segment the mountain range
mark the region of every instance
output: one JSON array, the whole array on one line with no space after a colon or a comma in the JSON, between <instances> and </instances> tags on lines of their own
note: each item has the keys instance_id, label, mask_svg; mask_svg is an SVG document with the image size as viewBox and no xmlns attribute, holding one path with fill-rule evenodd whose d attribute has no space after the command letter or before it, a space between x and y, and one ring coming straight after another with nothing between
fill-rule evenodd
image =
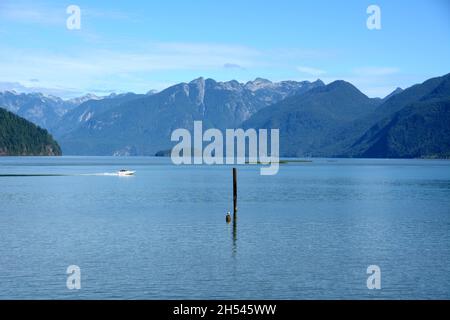
<instances>
[{"instance_id":1,"label":"mountain range","mask_svg":"<svg viewBox=\"0 0 450 320\"><path fill-rule=\"evenodd\" d=\"M304 93L313 88L323 86L323 82L319 80L314 82L299 82L289 81L274 83L264 79L260 79L242 84L236 81L222 82L217 82L211 79L198 78L188 83L181 83L168 88L156 94L138 95L131 93L97 101L87 101L65 115L59 125L52 130L62 146L65 154L104 155L153 155L157 152L171 147L170 136L172 131L178 128L192 129L194 120L202 120L205 128L212 127L221 129L238 127L241 123L263 108L282 100L286 97Z\"/></svg>"},{"instance_id":2,"label":"mountain range","mask_svg":"<svg viewBox=\"0 0 450 320\"><path fill-rule=\"evenodd\" d=\"M159 151L170 149L173 144L170 140L171 132L178 128L192 129L194 120L202 120L205 128L280 128L280 154L284 156L307 157L372 157L383 158L450 157L450 133L448 127L450 116L450 73L404 89L398 88L384 98L369 98L350 83L340 80L325 85L321 80L310 82L285 81L275 82L259 78L242 84L236 81L218 82L212 79L199 78L187 83L176 84L160 92L150 91L146 94L127 93L103 97L87 96L76 99L66 100L37 93L29 94L19 94L12 92L0 92L0 106L9 110L49 130L60 144L65 155L153 155Z\"/></svg>"},{"instance_id":3,"label":"mountain range","mask_svg":"<svg viewBox=\"0 0 450 320\"><path fill-rule=\"evenodd\" d=\"M0 92L0 107L12 112L42 127L49 129L54 127L68 111L72 110L84 102L90 100L102 99L92 94L88 94L84 96L72 99L66 100L50 95L48 96L41 93L17 93L14 91L6 91L4 92Z\"/></svg>"}]
</instances>

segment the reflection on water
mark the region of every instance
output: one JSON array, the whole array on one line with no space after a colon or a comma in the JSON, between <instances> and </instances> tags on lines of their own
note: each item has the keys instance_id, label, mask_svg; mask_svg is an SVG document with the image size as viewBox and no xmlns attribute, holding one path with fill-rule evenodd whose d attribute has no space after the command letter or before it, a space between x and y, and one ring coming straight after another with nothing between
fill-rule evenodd
<instances>
[{"instance_id":1,"label":"reflection on water","mask_svg":"<svg viewBox=\"0 0 450 320\"><path fill-rule=\"evenodd\" d=\"M165 158L66 157L58 158L0 158L0 298L90 298L197 299L220 298L226 299L375 298L450 298L450 178L449 161L395 160L314 159L309 163L291 163L282 165L276 176L260 176L258 165L239 166L239 218L224 226L224 212L232 206L230 166L174 166ZM75 292L66 290L66 268L73 264L80 266L82 275L82 290ZM368 291L366 285L366 268L373 264L381 266L382 290ZM138 169L137 175L127 180L109 176L123 168Z\"/></svg>"},{"instance_id":2,"label":"reflection on water","mask_svg":"<svg viewBox=\"0 0 450 320\"><path fill-rule=\"evenodd\" d=\"M232 248L233 256L235 256L237 251L237 220L236 215L232 223Z\"/></svg>"}]
</instances>

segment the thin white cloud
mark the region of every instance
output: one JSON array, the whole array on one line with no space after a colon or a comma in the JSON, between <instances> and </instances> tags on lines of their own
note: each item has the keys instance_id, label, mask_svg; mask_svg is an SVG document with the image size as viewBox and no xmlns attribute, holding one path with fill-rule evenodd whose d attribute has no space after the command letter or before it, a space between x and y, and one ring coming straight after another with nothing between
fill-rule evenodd
<instances>
[{"instance_id":1,"label":"thin white cloud","mask_svg":"<svg viewBox=\"0 0 450 320\"><path fill-rule=\"evenodd\" d=\"M298 66L297 69L299 72L313 76L318 76L322 75L326 73L326 71L319 69L311 67L303 66Z\"/></svg>"},{"instance_id":2,"label":"thin white cloud","mask_svg":"<svg viewBox=\"0 0 450 320\"><path fill-rule=\"evenodd\" d=\"M216 43L206 43L184 42L162 42L153 44L152 45L153 48L163 52L167 52L187 54L196 54L227 55L234 55L238 54L241 56L246 56L250 57L257 56L262 54L262 52L256 49L247 46L230 44Z\"/></svg>"},{"instance_id":3,"label":"thin white cloud","mask_svg":"<svg viewBox=\"0 0 450 320\"><path fill-rule=\"evenodd\" d=\"M66 10L69 3L60 2L50 5L46 3L34 1L23 1L0 0L0 18L14 22L23 23L29 23L45 25L59 25L65 27L66 20L68 16ZM88 6L80 5L81 13L82 18L117 20L139 21L138 17L131 17L126 13L105 8L98 10Z\"/></svg>"},{"instance_id":4,"label":"thin white cloud","mask_svg":"<svg viewBox=\"0 0 450 320\"><path fill-rule=\"evenodd\" d=\"M366 76L379 76L390 75L398 73L400 71L399 68L391 67L364 67L360 68L353 69L353 73L357 75Z\"/></svg>"},{"instance_id":5,"label":"thin white cloud","mask_svg":"<svg viewBox=\"0 0 450 320\"><path fill-rule=\"evenodd\" d=\"M277 58L284 60L291 60L300 59L304 60L317 59L327 59L334 58L340 54L340 52L334 49L321 49L299 48L278 48L274 49L268 50L268 54Z\"/></svg>"},{"instance_id":6,"label":"thin white cloud","mask_svg":"<svg viewBox=\"0 0 450 320\"><path fill-rule=\"evenodd\" d=\"M118 20L127 20L133 21L135 22L140 20L137 17L133 16L131 16L127 13L120 11L110 10L104 7L100 10L94 9L90 7L81 6L80 8L82 11L82 15L87 18L101 19Z\"/></svg>"},{"instance_id":7,"label":"thin white cloud","mask_svg":"<svg viewBox=\"0 0 450 320\"><path fill-rule=\"evenodd\" d=\"M164 89L153 84L181 81L189 81L182 76L192 74L220 77L221 72L231 72L238 69L249 77L262 76L260 70L291 70L296 61L301 58L307 60L322 56L327 54L317 50L301 49L292 48L291 50L263 50L243 45L223 43L179 42L157 42L150 43L134 39L126 40L121 46L113 39L101 41L100 45L90 45L97 38L86 41L89 45L71 48L65 47L58 51L42 48L18 48L0 44L0 81L9 82L18 82L29 87L34 86L28 79L39 79L39 87L55 88L61 84L69 88L74 88L78 91L85 91L91 88L109 88L114 87L119 89L145 92L151 89ZM308 74L323 74L322 70L311 68L307 68ZM84 35L84 31L75 35ZM65 10L62 15L65 19Z\"/></svg>"},{"instance_id":8,"label":"thin white cloud","mask_svg":"<svg viewBox=\"0 0 450 320\"><path fill-rule=\"evenodd\" d=\"M46 25L52 25L59 24L64 25L67 17L64 5L60 8L47 6L42 4L36 4L36 2L24 1L7 1L0 1L0 18L14 22L25 23L36 23Z\"/></svg>"},{"instance_id":9,"label":"thin white cloud","mask_svg":"<svg viewBox=\"0 0 450 320\"><path fill-rule=\"evenodd\" d=\"M122 83L135 88L141 88L150 74L158 72L187 71L194 71L198 73L214 70L222 70L225 64L234 65L244 68L255 65L260 58L261 53L254 49L237 45L198 43L154 43L142 47L131 52L118 49L111 50L101 49L88 49L57 53L43 49L22 49L0 46L0 81L9 82L18 82L31 86L29 79L39 79L42 87L54 88L60 84L79 90L96 87L116 87Z\"/></svg>"},{"instance_id":10,"label":"thin white cloud","mask_svg":"<svg viewBox=\"0 0 450 320\"><path fill-rule=\"evenodd\" d=\"M57 87L54 88L44 87L29 86L18 82L4 82L0 81L0 92L5 91L13 91L21 93L28 93L39 92L47 95L51 95L61 97L69 97L80 96L83 92L73 89L69 88Z\"/></svg>"},{"instance_id":11,"label":"thin white cloud","mask_svg":"<svg viewBox=\"0 0 450 320\"><path fill-rule=\"evenodd\" d=\"M253 65L256 54L246 48L235 46L200 44L192 44L188 47L182 46L166 45L159 43L150 46L145 50L131 52L101 49L86 50L69 54L61 55L43 51L39 52L32 52L22 51L15 54L13 68L31 68L37 70L45 69L44 65L48 67L47 71L60 73L76 71L79 75L85 73L103 75L138 72L146 72L162 70L200 70L214 68L222 68L225 63L246 66ZM7 62L8 58L6 54L0 64L5 61L4 66L8 70ZM187 48L183 52L182 48Z\"/></svg>"},{"instance_id":12,"label":"thin white cloud","mask_svg":"<svg viewBox=\"0 0 450 320\"><path fill-rule=\"evenodd\" d=\"M237 64L229 63L225 63L223 67L227 69L239 69L243 70L244 68L241 66Z\"/></svg>"}]
</instances>

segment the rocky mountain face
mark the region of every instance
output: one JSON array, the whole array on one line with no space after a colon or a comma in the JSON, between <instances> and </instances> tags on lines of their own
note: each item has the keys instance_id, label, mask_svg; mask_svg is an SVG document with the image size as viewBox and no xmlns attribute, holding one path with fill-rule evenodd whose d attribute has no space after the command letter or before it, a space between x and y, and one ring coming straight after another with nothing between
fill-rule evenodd
<instances>
[{"instance_id":1,"label":"rocky mountain face","mask_svg":"<svg viewBox=\"0 0 450 320\"><path fill-rule=\"evenodd\" d=\"M48 128L49 129L59 122L62 116L70 110L78 106L74 103L69 101L65 101L60 98L52 96L46 96L40 93L17 93L13 91L7 91L3 92L0 92L0 107L12 112L44 128Z\"/></svg>"},{"instance_id":2,"label":"rocky mountain face","mask_svg":"<svg viewBox=\"0 0 450 320\"><path fill-rule=\"evenodd\" d=\"M194 120L202 120L205 128L212 127L221 129L237 127L243 122L261 109L292 95L301 94L311 89L325 85L320 80L315 82L298 82L290 81L275 83L261 79L243 84L236 81L220 82L210 79L199 78L187 83L181 83L168 88L158 93L143 95L129 95L105 99L95 102L87 102L65 115L61 123L54 131L63 148L64 154L152 155L171 146L170 137L172 131L178 128L192 129Z\"/></svg>"},{"instance_id":3,"label":"rocky mountain face","mask_svg":"<svg viewBox=\"0 0 450 320\"><path fill-rule=\"evenodd\" d=\"M64 100L58 97L46 95L37 92L35 93L18 93L14 91L6 91L4 92L0 92L0 107L12 112L42 127L49 129L53 129L59 122L66 113L74 109L86 101L97 100L104 99L101 97L91 94L67 100Z\"/></svg>"}]
</instances>

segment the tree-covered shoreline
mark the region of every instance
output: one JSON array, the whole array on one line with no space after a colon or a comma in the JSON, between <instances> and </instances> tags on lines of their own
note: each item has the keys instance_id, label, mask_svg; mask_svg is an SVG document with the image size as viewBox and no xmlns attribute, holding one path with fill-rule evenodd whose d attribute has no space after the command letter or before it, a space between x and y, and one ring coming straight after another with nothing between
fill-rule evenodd
<instances>
[{"instance_id":1,"label":"tree-covered shoreline","mask_svg":"<svg viewBox=\"0 0 450 320\"><path fill-rule=\"evenodd\" d=\"M24 119L4 109L0 108L0 156L61 156L61 149L59 145L47 131Z\"/></svg>"}]
</instances>

